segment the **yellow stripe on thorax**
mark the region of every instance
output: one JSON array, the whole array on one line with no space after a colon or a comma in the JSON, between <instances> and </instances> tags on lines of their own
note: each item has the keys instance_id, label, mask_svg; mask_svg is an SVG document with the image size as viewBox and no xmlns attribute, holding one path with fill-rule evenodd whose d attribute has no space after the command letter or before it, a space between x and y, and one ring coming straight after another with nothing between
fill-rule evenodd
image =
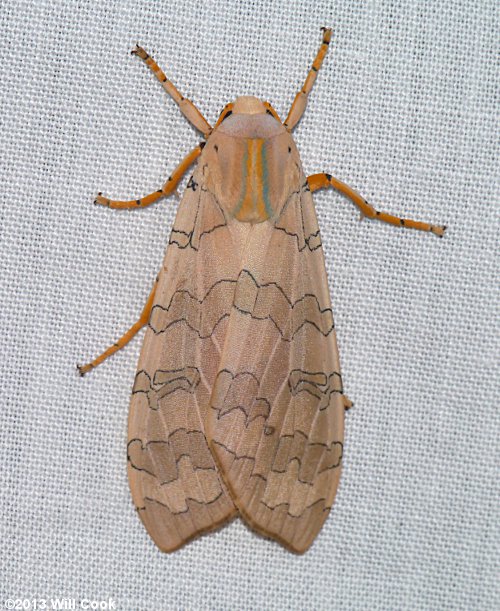
<instances>
[{"instance_id":1,"label":"yellow stripe on thorax","mask_svg":"<svg viewBox=\"0 0 500 611\"><path fill-rule=\"evenodd\" d=\"M247 139L245 142L245 150L242 161L242 183L241 196L234 210L234 215L237 220L244 222L251 222L256 223L265 221L272 216L272 209L269 203L268 196L268 177L267 154L265 147L265 139Z\"/></svg>"}]
</instances>

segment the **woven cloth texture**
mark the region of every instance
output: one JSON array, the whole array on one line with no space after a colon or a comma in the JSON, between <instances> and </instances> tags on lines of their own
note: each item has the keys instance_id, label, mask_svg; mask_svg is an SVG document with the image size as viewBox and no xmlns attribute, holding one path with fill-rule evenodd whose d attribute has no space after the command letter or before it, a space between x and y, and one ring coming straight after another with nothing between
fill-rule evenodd
<instances>
[{"instance_id":1,"label":"woven cloth texture","mask_svg":"<svg viewBox=\"0 0 500 611\"><path fill-rule=\"evenodd\" d=\"M499 190L498 157L498 40L500 5L494 0L266 1L0 1L0 288L1 512L0 607L5 599L69 598L113 601L123 610L204 609L498 609L499 488L498 484L499 382L498 276ZM151 53L179 89L213 124L224 105L240 94L253 94L269 101L284 118L318 49L324 24L334 28L330 50L312 92L307 112L294 133L306 174L326 171L351 185L380 210L449 226L445 239L364 219L349 201L330 190L315 195L329 277L346 392L356 405L347 415L344 471L334 508L310 552L300 557L255 534L238 520L168 556L157 551L133 509L126 474L127 411L142 335L85 379L78 378L75 368L114 342L138 317L160 265L177 205L175 196L143 210L115 211L91 205L97 192L119 199L136 198L158 189L181 158L201 140L144 64L129 53L137 41Z\"/></svg>"}]
</instances>

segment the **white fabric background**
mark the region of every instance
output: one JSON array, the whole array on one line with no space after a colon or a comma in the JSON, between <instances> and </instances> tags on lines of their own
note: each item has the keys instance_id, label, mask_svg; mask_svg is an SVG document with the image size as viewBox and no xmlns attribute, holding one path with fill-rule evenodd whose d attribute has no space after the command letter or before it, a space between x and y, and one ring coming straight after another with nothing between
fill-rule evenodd
<instances>
[{"instance_id":1,"label":"white fabric background","mask_svg":"<svg viewBox=\"0 0 500 611\"><path fill-rule=\"evenodd\" d=\"M500 9L497 0L266 1L79 1L32 2L0 1L1 243L0 384L1 416L0 609L3 598L115 598L119 609L498 609L498 396L498 201L498 38ZM338 194L324 191L315 196L329 273L346 390L356 407L347 415L345 465L335 508L312 549L301 558L254 534L238 521L167 556L157 551L134 512L126 479L126 434L128 401L143 333L124 351L81 380L74 366L97 355L135 322L160 265L176 206L174 197L142 211L112 211L91 205L97 190L116 198L137 197L158 189L179 160L200 140L142 62L129 54L137 41L150 51L185 96L191 97L212 123L225 103L242 93L269 99L283 118L320 45L320 25L334 26L333 42L303 120L295 132L306 173L328 171L353 186L378 208L449 226L445 239L358 219L357 210Z\"/></svg>"}]
</instances>

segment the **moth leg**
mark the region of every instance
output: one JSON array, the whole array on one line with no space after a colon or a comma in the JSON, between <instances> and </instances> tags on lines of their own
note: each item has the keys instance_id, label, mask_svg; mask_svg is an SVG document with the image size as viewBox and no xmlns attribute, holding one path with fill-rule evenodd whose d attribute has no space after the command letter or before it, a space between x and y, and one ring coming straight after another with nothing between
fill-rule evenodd
<instances>
[{"instance_id":1,"label":"moth leg","mask_svg":"<svg viewBox=\"0 0 500 611\"><path fill-rule=\"evenodd\" d=\"M203 147L202 143L188 154L177 167L161 189L142 198L136 200L122 201L112 200L103 197L100 192L93 203L116 209L139 208L145 207L156 201L162 197L167 196L174 192L184 174L201 153Z\"/></svg>"},{"instance_id":2,"label":"moth leg","mask_svg":"<svg viewBox=\"0 0 500 611\"><path fill-rule=\"evenodd\" d=\"M182 113L191 124L207 138L211 132L212 128L195 105L189 100L183 97L173 84L167 77L151 56L140 46L136 44L136 48L131 51L132 54L141 58L152 71L165 90L173 99L179 107Z\"/></svg>"},{"instance_id":3,"label":"moth leg","mask_svg":"<svg viewBox=\"0 0 500 611\"><path fill-rule=\"evenodd\" d=\"M307 180L311 193L323 188L331 187L339 191L346 196L360 209L362 217L366 217L379 220L394 225L406 227L434 233L440 237L443 237L446 226L440 226L431 224L424 222L400 218L387 213L378 211L349 186L328 174L322 173L309 176Z\"/></svg>"},{"instance_id":4,"label":"moth leg","mask_svg":"<svg viewBox=\"0 0 500 611\"><path fill-rule=\"evenodd\" d=\"M126 345L148 321L151 313L158 280L157 278L138 321L115 343L90 363L82 366L77 365L77 368L81 376L83 376Z\"/></svg>"},{"instance_id":5,"label":"moth leg","mask_svg":"<svg viewBox=\"0 0 500 611\"><path fill-rule=\"evenodd\" d=\"M346 411L353 407L354 403L345 395L343 395L343 398L344 408Z\"/></svg>"},{"instance_id":6,"label":"moth leg","mask_svg":"<svg viewBox=\"0 0 500 611\"><path fill-rule=\"evenodd\" d=\"M312 88L327 52L331 37L332 32L331 28L322 28L323 34L322 43L302 88L297 94L291 107L287 117L283 125L290 131L294 128L301 118L306 109L308 96Z\"/></svg>"}]
</instances>

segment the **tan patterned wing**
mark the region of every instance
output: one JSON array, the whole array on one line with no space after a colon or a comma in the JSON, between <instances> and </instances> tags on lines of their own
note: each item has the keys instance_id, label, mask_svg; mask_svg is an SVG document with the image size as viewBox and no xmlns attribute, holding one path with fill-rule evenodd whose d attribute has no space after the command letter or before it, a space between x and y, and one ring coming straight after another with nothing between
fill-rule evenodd
<instances>
[{"instance_id":1,"label":"tan patterned wing","mask_svg":"<svg viewBox=\"0 0 500 611\"><path fill-rule=\"evenodd\" d=\"M277 540L295 552L304 552L313 542L328 514L339 482L344 426L344 400L337 347L322 247L311 194L302 175L303 187L290 194L277 220L252 225L243 257L220 365L211 400L206 429L211 448L234 502L247 522L258 531Z\"/></svg>"},{"instance_id":2,"label":"tan patterned wing","mask_svg":"<svg viewBox=\"0 0 500 611\"><path fill-rule=\"evenodd\" d=\"M214 197L205 188L200 164L191 178L179 208L159 280L134 384L129 417L128 470L133 500L140 516L153 540L164 551L173 551L200 533L211 530L227 520L237 511L217 470L204 433L204 424L229 321L238 271L232 252L232 241L223 212Z\"/></svg>"}]
</instances>

